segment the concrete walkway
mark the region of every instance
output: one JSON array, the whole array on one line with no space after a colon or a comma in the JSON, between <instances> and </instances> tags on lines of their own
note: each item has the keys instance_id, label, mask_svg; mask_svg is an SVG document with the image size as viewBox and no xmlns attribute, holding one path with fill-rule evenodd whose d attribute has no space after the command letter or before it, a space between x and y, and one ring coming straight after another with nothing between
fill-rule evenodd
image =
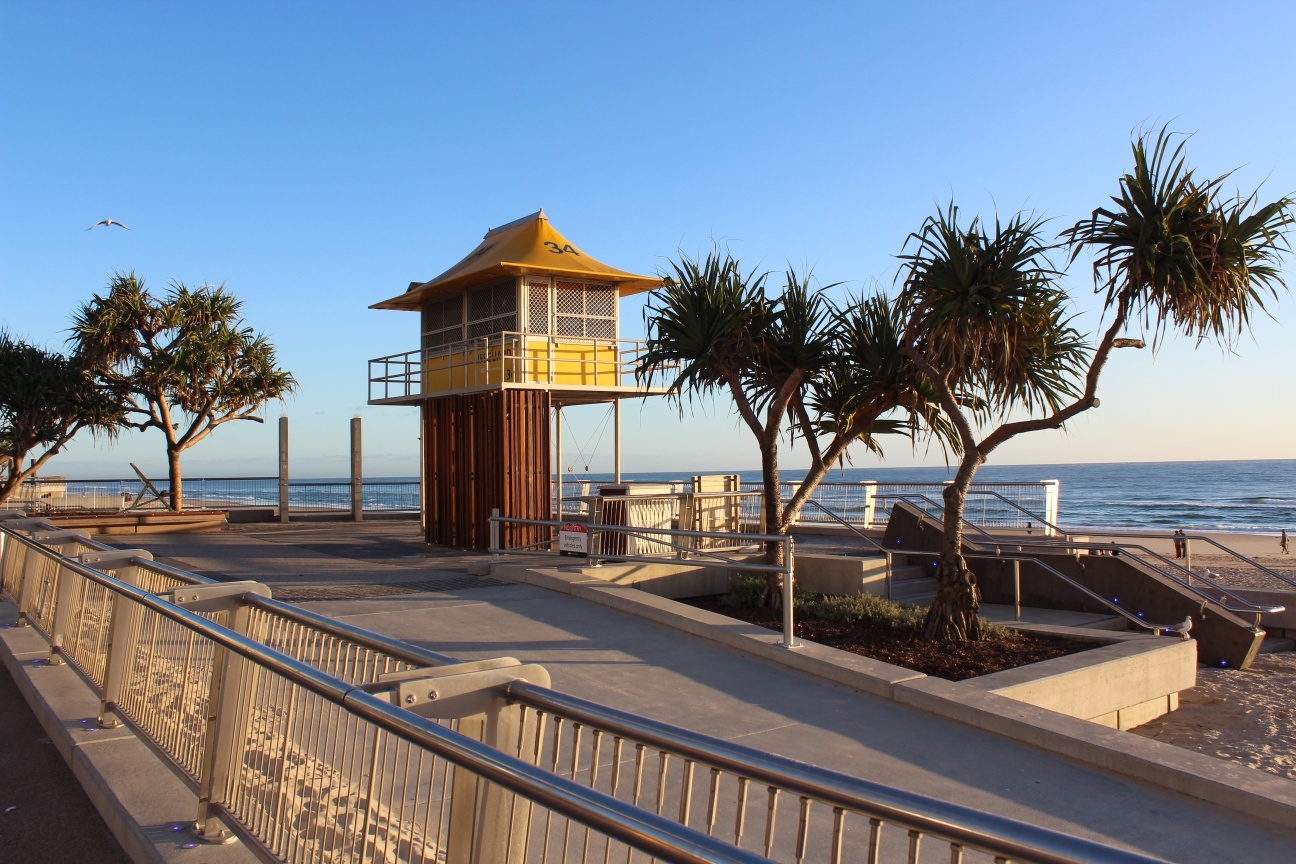
<instances>
[{"instance_id":1,"label":"concrete walkway","mask_svg":"<svg viewBox=\"0 0 1296 864\"><path fill-rule=\"evenodd\" d=\"M302 602L316 611L466 660L507 655L546 666L556 689L588 699L896 787L1182 862L1288 862L1296 859L1296 832L1168 790L1121 776L886 700L847 690L702 639L563 594L466 575L465 566L478 557L422 545L413 523L321 523L281 526L238 526L219 533L108 538L116 545L146 548L170 563L211 577L264 580L287 598L321 592L337 599Z\"/></svg>"}]
</instances>

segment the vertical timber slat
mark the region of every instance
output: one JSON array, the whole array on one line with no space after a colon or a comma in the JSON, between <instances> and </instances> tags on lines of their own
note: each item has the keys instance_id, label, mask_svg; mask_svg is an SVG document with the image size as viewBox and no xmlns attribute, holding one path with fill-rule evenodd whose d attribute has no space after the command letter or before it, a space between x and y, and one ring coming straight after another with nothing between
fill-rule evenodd
<instances>
[{"instance_id":1,"label":"vertical timber slat","mask_svg":"<svg viewBox=\"0 0 1296 864\"><path fill-rule=\"evenodd\" d=\"M493 507L508 517L549 520L552 512L549 495L550 461L549 429L550 393L543 391L507 390L433 398L423 402L425 496L427 510L426 541L461 548L487 549L489 545L489 515ZM506 547L538 542L548 534L542 526L503 526L501 541Z\"/></svg>"}]
</instances>

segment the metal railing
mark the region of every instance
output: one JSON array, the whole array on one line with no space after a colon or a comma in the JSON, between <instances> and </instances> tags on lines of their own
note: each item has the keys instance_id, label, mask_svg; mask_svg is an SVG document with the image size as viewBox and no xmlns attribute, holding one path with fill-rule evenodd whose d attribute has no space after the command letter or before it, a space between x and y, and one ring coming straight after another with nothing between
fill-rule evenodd
<instances>
[{"instance_id":1,"label":"metal railing","mask_svg":"<svg viewBox=\"0 0 1296 864\"><path fill-rule=\"evenodd\" d=\"M1260 626L1262 615L1284 612L1284 605L1259 603L1249 600L1205 574L1195 572L1189 567L1182 565L1143 545L1132 543L1075 541L1068 538L1064 539L1051 538L1040 542L1023 543L1021 538L1002 538L992 541L997 548L1007 545L1023 546L1027 545L1076 552L1082 551L1098 555L1115 554L1122 555L1168 580L1177 584L1198 597L1230 612L1254 615L1256 628ZM1222 546L1220 547L1244 560L1250 560ZM1255 564L1263 569L1263 565Z\"/></svg>"},{"instance_id":2,"label":"metal railing","mask_svg":"<svg viewBox=\"0 0 1296 864\"><path fill-rule=\"evenodd\" d=\"M414 399L428 393L451 393L505 386L543 385L577 389L632 386L645 391L664 392L664 388L642 388L633 377L646 343L640 340L594 338L509 331L369 360L369 402L376 403Z\"/></svg>"},{"instance_id":3,"label":"metal railing","mask_svg":"<svg viewBox=\"0 0 1296 864\"><path fill-rule=\"evenodd\" d=\"M862 481L853 483L821 482L808 498L819 505L820 511L804 515L803 522L810 523L842 520L868 528L885 528L889 515L884 500L914 495L937 498L948 483L889 483L874 481ZM1029 528L1043 525L1045 532L1053 530L1048 514L1057 512L1058 486L1050 480L1035 483L996 483L974 484L969 491L970 501L964 516L970 521L987 528ZM781 482L780 498L791 498L798 484L794 482ZM745 491L760 491L762 484L749 482L742 485Z\"/></svg>"},{"instance_id":4,"label":"metal railing","mask_svg":"<svg viewBox=\"0 0 1296 864\"><path fill-rule=\"evenodd\" d=\"M1296 589L1296 580L1232 549L1220 543L1211 537L1199 534L1183 534L1185 563L1181 565L1159 556L1164 560L1185 571L1192 580L1210 579L1191 567L1191 549L1189 543L1194 540L1206 543L1238 562L1242 566L1253 569L1270 577L1291 589ZM1116 537L1126 539L1172 539L1168 534L1138 534L1130 532L1111 532L1085 530L1074 532L1099 537Z\"/></svg>"},{"instance_id":5,"label":"metal railing","mask_svg":"<svg viewBox=\"0 0 1296 864\"><path fill-rule=\"evenodd\" d=\"M5 506L19 508L28 513L121 512L126 511L167 512L167 504L156 500L139 503L147 494L143 483L138 479L51 480L37 478L21 485ZM184 508L198 510L279 507L279 481L277 477L197 478L184 479ZM329 481L289 480L289 513L348 512L352 510L351 487L349 480ZM385 511L418 512L420 505L420 482L397 480L367 480L362 483L362 503L365 512ZM167 479L149 479L159 490L167 487Z\"/></svg>"},{"instance_id":6,"label":"metal railing","mask_svg":"<svg viewBox=\"0 0 1296 864\"><path fill-rule=\"evenodd\" d=\"M138 731L199 794L198 832L206 839L219 839L229 825L264 858L279 861L519 862L555 858L595 861L639 853L666 861L754 863L767 860L552 772L527 759L545 728L508 705L504 686L517 679L549 683L544 670L504 659L423 669L410 661L447 660L407 646L351 681L320 669L340 658L308 633L362 636L349 647L367 646L377 657L394 646L373 634L347 633L306 615L291 615L297 633L278 614L257 622L250 609L281 611L252 583L207 583L189 575L162 595L134 584L143 568L167 582L167 572L139 550L79 553L122 579L49 548L97 547L78 534L11 522L34 536L0 525L5 594L18 602L22 616L51 641L51 661L68 660L101 693L105 707L99 722L110 726L119 717ZM87 601L97 609L94 635L74 620L73 609ZM308 658L303 660L265 644L266 625ZM96 650L107 655L99 675L85 660ZM375 670L404 664L408 668L374 675Z\"/></svg>"},{"instance_id":7,"label":"metal railing","mask_svg":"<svg viewBox=\"0 0 1296 864\"><path fill-rule=\"evenodd\" d=\"M142 550L116 550L38 520L0 522L0 584L23 618L50 639L52 663L67 660L101 693L103 724L123 718L169 761L198 795L198 828L205 839L219 839L227 823L266 861L509 863L549 860L705 862L919 860L923 842L946 844L945 861L982 853L995 861L1054 862L1106 861L1149 864L1153 859L756 751L552 691L543 669L504 658L467 664L276 601L257 583L217 583L150 560Z\"/></svg>"}]
</instances>

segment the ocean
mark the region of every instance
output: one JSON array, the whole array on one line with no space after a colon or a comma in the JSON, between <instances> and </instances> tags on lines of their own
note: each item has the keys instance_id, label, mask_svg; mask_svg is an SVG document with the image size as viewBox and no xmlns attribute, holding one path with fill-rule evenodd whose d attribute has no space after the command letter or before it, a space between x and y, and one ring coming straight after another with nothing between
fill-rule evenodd
<instances>
[{"instance_id":1,"label":"ocean","mask_svg":"<svg viewBox=\"0 0 1296 864\"><path fill-rule=\"evenodd\" d=\"M1059 523L1068 528L1114 528L1175 529L1277 534L1280 528L1296 529L1296 460L1265 460L1039 465L984 465L977 473L976 482L1060 480ZM952 479L956 469L936 468L849 468L831 471L825 482L939 482ZM681 473L623 473L623 479L647 482L681 479ZM744 482L760 482L760 471L710 471L697 473L740 473ZM611 481L609 474L567 476L563 479ZM782 471L780 479L793 481L805 475L803 471Z\"/></svg>"},{"instance_id":2,"label":"ocean","mask_svg":"<svg viewBox=\"0 0 1296 864\"><path fill-rule=\"evenodd\" d=\"M1059 524L1067 528L1120 528L1277 533L1280 528L1296 529L1296 460L1259 460L1045 465L987 465L978 470L977 482L1060 480ZM192 478L185 481L186 496L196 507L206 498L216 507L228 503L271 506L278 502L275 478ZM289 499L293 508L346 510L351 504L347 478L292 480ZM416 477L366 478L364 493L364 508L379 510L418 510L418 490ZM937 468L849 468L830 472L825 482L850 483L871 480L881 483L941 482L952 478L955 469ZM121 493L141 494L138 481L67 481L67 493L105 499L99 503L122 506ZM689 472L624 472L623 479L645 483L687 479ZM612 474L564 474L565 484L573 481L610 482ZM745 483L760 483L760 471L698 470L705 474L739 473ZM804 476L804 471L785 470L781 479L791 482Z\"/></svg>"}]
</instances>

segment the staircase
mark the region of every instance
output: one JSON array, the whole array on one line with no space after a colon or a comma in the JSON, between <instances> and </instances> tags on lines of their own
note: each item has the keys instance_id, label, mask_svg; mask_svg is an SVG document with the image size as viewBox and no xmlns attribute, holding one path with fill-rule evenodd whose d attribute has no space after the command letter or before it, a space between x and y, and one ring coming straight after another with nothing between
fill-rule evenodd
<instances>
[{"instance_id":1,"label":"staircase","mask_svg":"<svg viewBox=\"0 0 1296 864\"><path fill-rule=\"evenodd\" d=\"M902 556L897 556L893 561L891 591L890 600L901 603L929 606L936 597L937 581L931 573L936 569L929 564L913 563L901 564Z\"/></svg>"},{"instance_id":2,"label":"staircase","mask_svg":"<svg viewBox=\"0 0 1296 864\"><path fill-rule=\"evenodd\" d=\"M1100 556L1062 549L1031 548L1019 554L1006 548L1002 552L964 538L964 552L981 590L983 603L1013 604L1017 596L1023 606L1105 614L1120 613L1167 629L1190 618L1200 663L1247 669L1266 637L1265 631L1214 601L1154 571L1132 556ZM896 504L889 518L883 543L897 562L908 552L936 552L943 546L943 528L939 520L904 502ZM931 598L932 580L911 576L907 569L906 575L912 584L901 589L909 596ZM1268 651L1284 650L1285 639L1270 641Z\"/></svg>"}]
</instances>

